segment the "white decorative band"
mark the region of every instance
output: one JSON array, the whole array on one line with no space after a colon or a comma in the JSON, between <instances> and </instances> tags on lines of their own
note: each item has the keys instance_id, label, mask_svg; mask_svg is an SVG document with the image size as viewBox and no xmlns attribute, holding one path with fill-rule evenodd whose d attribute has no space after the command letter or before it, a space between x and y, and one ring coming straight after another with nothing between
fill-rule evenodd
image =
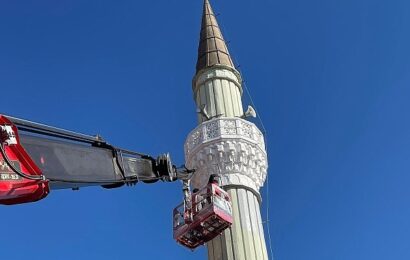
<instances>
[{"instance_id":1,"label":"white decorative band","mask_svg":"<svg viewBox=\"0 0 410 260\"><path fill-rule=\"evenodd\" d=\"M199 147L206 143L221 139L242 139L247 141L257 146L261 150L265 153L265 147L264 138L262 132L252 123L243 119L239 118L222 118L217 118L204 122L188 134L185 144L185 151L186 155L193 154Z\"/></svg>"},{"instance_id":2,"label":"white decorative band","mask_svg":"<svg viewBox=\"0 0 410 260\"><path fill-rule=\"evenodd\" d=\"M196 170L192 183L194 187L200 188L206 185L210 174L219 174L222 178L222 185L237 185L249 187L257 192L264 182L266 177L268 164L263 135L254 124L245 120L238 118L219 118L204 122L190 133L185 143L185 157L187 167Z\"/></svg>"}]
</instances>

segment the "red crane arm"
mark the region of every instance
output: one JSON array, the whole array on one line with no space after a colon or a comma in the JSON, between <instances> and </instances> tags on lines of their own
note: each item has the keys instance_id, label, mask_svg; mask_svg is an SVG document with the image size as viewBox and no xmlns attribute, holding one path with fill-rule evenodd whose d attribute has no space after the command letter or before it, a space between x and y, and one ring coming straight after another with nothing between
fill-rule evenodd
<instances>
[{"instance_id":1,"label":"red crane arm","mask_svg":"<svg viewBox=\"0 0 410 260\"><path fill-rule=\"evenodd\" d=\"M78 189L79 187L100 185L106 188L115 188L125 185L132 185L140 181L147 183L152 183L159 180L166 181L174 181L179 178L186 178L191 172L186 169L178 170L172 164L168 154L161 155L156 158L143 154L119 148L111 145L98 136L90 136L13 117L0 115L0 204L16 204L37 201L48 195L50 189Z\"/></svg>"}]
</instances>

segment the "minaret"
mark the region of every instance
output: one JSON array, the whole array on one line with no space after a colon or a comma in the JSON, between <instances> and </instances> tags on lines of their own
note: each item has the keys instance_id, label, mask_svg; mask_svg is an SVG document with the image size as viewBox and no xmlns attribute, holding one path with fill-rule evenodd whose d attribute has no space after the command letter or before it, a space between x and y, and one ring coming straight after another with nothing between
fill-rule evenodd
<instances>
[{"instance_id":1,"label":"minaret","mask_svg":"<svg viewBox=\"0 0 410 260\"><path fill-rule=\"evenodd\" d=\"M230 194L232 201L234 222L231 228L207 244L209 260L263 260L268 259L260 210L261 197L259 191L265 180L267 172L267 158L263 134L255 125L245 119L242 104L242 81L240 73L236 70L209 2L205 0L204 3L196 72L192 82L194 99L199 112L198 117L199 125L189 134L185 143L185 156L187 167L197 170L191 182L194 188L201 188L206 185L210 174L218 174L221 178L221 185Z\"/></svg>"}]
</instances>

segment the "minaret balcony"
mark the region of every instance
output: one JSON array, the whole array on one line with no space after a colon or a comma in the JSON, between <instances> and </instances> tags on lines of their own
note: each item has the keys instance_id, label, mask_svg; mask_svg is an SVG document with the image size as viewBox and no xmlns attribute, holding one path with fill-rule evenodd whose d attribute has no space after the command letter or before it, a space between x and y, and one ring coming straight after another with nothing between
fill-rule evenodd
<instances>
[{"instance_id":1,"label":"minaret balcony","mask_svg":"<svg viewBox=\"0 0 410 260\"><path fill-rule=\"evenodd\" d=\"M259 189L263 184L265 180L267 172L267 158L264 139L262 132L252 122L239 118L234 118L220 117L202 123L189 134L185 143L185 156L187 167L197 170L191 182L195 188L201 188L206 185L210 174L220 174L223 186L242 186L250 189L259 194Z\"/></svg>"}]
</instances>

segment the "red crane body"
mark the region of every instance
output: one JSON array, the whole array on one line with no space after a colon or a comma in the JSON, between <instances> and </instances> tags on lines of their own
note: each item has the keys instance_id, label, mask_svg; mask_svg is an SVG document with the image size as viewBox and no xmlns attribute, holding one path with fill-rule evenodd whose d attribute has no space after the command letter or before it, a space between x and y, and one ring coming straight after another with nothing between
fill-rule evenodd
<instances>
[{"instance_id":1,"label":"red crane body","mask_svg":"<svg viewBox=\"0 0 410 260\"><path fill-rule=\"evenodd\" d=\"M2 154L0 158L0 204L10 205L38 201L45 197L49 192L48 181L44 179L34 180L27 179L15 173L6 160L7 158L13 166L25 174L38 177L42 175L41 171L27 153L21 145L18 133L17 128L10 120L5 117L0 115L0 124L2 127L2 143L3 141L8 144L5 146L1 145L2 152L4 152L5 156Z\"/></svg>"}]
</instances>

